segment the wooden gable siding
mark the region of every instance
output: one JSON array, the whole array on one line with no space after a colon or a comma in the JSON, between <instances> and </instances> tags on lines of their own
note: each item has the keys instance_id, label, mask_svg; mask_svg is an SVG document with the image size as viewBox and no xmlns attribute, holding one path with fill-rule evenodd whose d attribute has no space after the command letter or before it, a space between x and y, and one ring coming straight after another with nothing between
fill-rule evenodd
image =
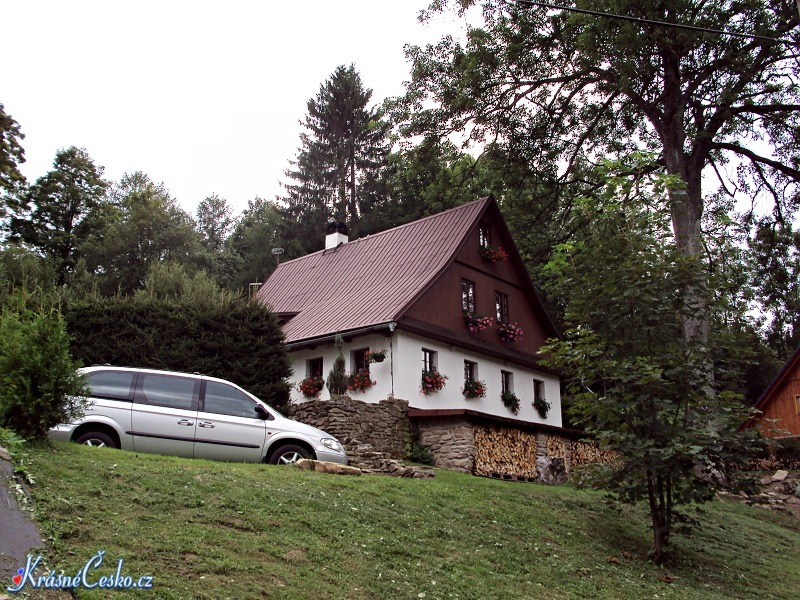
<instances>
[{"instance_id":1,"label":"wooden gable siding","mask_svg":"<svg viewBox=\"0 0 800 600\"><path fill-rule=\"evenodd\" d=\"M483 343L507 347L533 355L537 353L547 337L546 330L534 311L533 306L538 300L529 297L527 277L521 264L516 265L511 255L508 260L495 263L483 259L480 254L479 231L477 225L469 234L455 260L426 292L422 294L406 313L409 317L448 329ZM475 283L476 294L475 298L477 315L491 317L493 325L484 331L470 333L464 324L461 300L461 282L463 278ZM495 291L508 295L509 321L520 326L524 333L520 341L508 343L501 342L495 322ZM514 241L504 236L504 229L496 225L489 213L485 220L492 228L492 244L508 250Z\"/></svg>"},{"instance_id":2,"label":"wooden gable siding","mask_svg":"<svg viewBox=\"0 0 800 600\"><path fill-rule=\"evenodd\" d=\"M760 409L764 412L756 421L756 425L765 437L783 437L789 435L800 435L800 415L798 415L796 397L800 395L800 365L799 363L789 375L779 385ZM780 432L770 431L773 429L783 430ZM767 421L774 418L775 422Z\"/></svg>"}]
</instances>

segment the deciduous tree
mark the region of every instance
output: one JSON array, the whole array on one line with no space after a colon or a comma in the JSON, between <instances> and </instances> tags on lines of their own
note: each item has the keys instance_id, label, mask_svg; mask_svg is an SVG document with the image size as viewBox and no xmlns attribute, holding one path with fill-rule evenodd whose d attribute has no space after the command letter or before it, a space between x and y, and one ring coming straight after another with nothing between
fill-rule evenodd
<instances>
[{"instance_id":1,"label":"deciduous tree","mask_svg":"<svg viewBox=\"0 0 800 600\"><path fill-rule=\"evenodd\" d=\"M99 214L107 182L102 179L103 168L96 165L85 149L73 147L57 151L53 170L37 180L20 200L12 204L12 213L9 224L11 239L24 242L54 261L58 285L64 284L68 276L74 269L77 260L79 243L100 225Z\"/></svg>"},{"instance_id":2,"label":"deciduous tree","mask_svg":"<svg viewBox=\"0 0 800 600\"><path fill-rule=\"evenodd\" d=\"M572 415L603 447L619 452L616 462L598 469L593 484L610 490L620 502L646 501L652 524L654 561L663 562L674 526L687 518L682 506L711 500L733 466L743 466L756 450L754 431L737 432L746 412L737 394L722 386L738 380L728 369L741 364L735 339L729 339L727 333L736 329L724 299L712 293L703 262L680 251L670 226L670 216L664 197L670 187L684 185L677 176L655 176L648 179L623 174L638 171L635 165L616 165L605 171L607 184L597 199L586 199L579 204L591 223L589 234L584 241L561 244L548 267L551 285L566 299L566 330L562 340L552 340L546 350L552 353L552 364L566 370ZM702 309L714 325L711 345L680 335L686 318L694 318ZM687 301L686 288L703 295L703 306ZM704 365L712 363L718 373L710 374Z\"/></svg>"},{"instance_id":3,"label":"deciduous tree","mask_svg":"<svg viewBox=\"0 0 800 600\"><path fill-rule=\"evenodd\" d=\"M667 173L681 178L686 185L670 189L666 200L678 250L687 257L702 257L705 243L701 226L707 199L703 175L718 176L723 190L735 192L724 168L736 168L738 189L747 196L766 195L783 209L797 202L800 177L800 108L797 79L797 49L800 36L796 3L789 0L722 0L710 3L697 0L565 2L564 6L606 11L640 19L636 22L503 0L437 0L431 4L434 11L453 3L460 12L476 4L482 8L483 24L469 28L465 44L448 36L435 45L407 49L413 76L397 113L409 134L464 135L473 143L499 143L510 157L520 157L542 170L556 170L560 184L580 183L587 163L641 149L656 151ZM689 339L707 340L709 322L702 310L685 321L682 334ZM695 31L665 26L656 21L695 26ZM689 287L686 292L702 309L702 297ZM721 35L708 29L726 30L738 35Z\"/></svg>"}]
</instances>

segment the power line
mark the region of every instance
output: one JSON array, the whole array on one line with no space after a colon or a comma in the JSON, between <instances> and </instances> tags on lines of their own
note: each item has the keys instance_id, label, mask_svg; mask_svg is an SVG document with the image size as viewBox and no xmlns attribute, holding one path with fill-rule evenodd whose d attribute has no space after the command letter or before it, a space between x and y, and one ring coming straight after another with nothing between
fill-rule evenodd
<instances>
[{"instance_id":1,"label":"power line","mask_svg":"<svg viewBox=\"0 0 800 600\"><path fill-rule=\"evenodd\" d=\"M678 28L701 32L752 39L756 39L768 41L788 43L786 40L765 36L714 29L663 21L659 21L586 9L530 0L515 0L519 4L530 5L585 14L629 21L641 24L647 24Z\"/></svg>"}]
</instances>

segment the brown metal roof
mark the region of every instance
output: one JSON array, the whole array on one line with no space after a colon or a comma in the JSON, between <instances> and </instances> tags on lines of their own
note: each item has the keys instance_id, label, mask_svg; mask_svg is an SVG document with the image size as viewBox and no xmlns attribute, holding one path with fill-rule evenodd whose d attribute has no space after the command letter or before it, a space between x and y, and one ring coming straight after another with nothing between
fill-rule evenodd
<instances>
[{"instance_id":1,"label":"brown metal roof","mask_svg":"<svg viewBox=\"0 0 800 600\"><path fill-rule=\"evenodd\" d=\"M411 302L434 281L453 259L458 249L493 199L487 197L405 225L346 243L335 249L320 251L279 265L260 288L257 298L277 313L296 313L283 327L287 343L397 321Z\"/></svg>"}]
</instances>

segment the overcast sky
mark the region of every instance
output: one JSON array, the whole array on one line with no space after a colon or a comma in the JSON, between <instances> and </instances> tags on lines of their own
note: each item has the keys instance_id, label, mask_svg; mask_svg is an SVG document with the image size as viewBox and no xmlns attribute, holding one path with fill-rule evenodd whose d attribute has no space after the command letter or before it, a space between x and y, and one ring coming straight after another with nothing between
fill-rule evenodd
<instances>
[{"instance_id":1,"label":"overcast sky","mask_svg":"<svg viewBox=\"0 0 800 600\"><path fill-rule=\"evenodd\" d=\"M279 183L289 160L295 156L307 102L338 65L354 63L375 102L401 93L409 72L402 45L435 42L445 33L459 34L462 26L452 15L439 16L427 27L418 23L417 16L430 0L356 0L288 2L253 1L55 1L23 0L3 3L3 64L0 74L0 102L21 127L26 158L21 170L31 182L51 168L56 150L73 145L85 148L110 180L118 180L125 172L144 171L155 181L164 183L185 209L193 213L197 204L213 192L227 199L238 213L257 195L270 200L280 191Z\"/></svg>"}]
</instances>

